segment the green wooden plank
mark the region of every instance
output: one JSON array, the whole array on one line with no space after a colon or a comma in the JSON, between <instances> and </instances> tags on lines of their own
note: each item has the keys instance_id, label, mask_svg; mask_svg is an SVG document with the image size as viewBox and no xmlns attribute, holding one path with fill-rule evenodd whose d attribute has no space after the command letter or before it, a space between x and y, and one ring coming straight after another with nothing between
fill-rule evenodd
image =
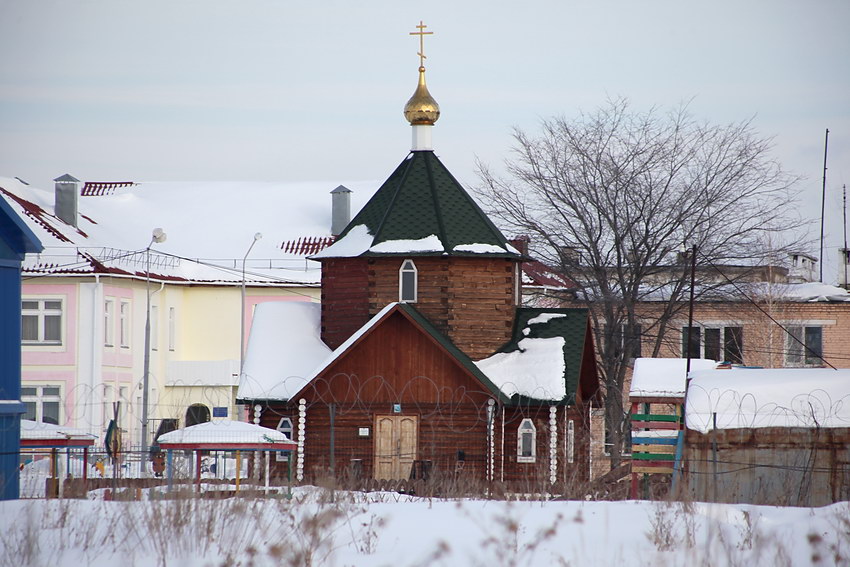
<instances>
[{"instance_id":1,"label":"green wooden plank","mask_svg":"<svg viewBox=\"0 0 850 567\"><path fill-rule=\"evenodd\" d=\"M680 416L674 415L650 414L633 414L630 416L632 421L652 421L673 422L677 422L680 420Z\"/></svg>"},{"instance_id":2,"label":"green wooden plank","mask_svg":"<svg viewBox=\"0 0 850 567\"><path fill-rule=\"evenodd\" d=\"M641 453L633 453L632 458L636 460L647 461L672 461L676 458L674 454L663 454Z\"/></svg>"}]
</instances>

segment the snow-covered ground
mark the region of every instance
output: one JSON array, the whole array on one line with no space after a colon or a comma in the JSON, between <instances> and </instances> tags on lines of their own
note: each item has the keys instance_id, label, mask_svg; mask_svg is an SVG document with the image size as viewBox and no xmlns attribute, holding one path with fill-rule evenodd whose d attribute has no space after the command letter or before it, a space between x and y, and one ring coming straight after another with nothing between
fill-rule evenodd
<instances>
[{"instance_id":1,"label":"snow-covered ground","mask_svg":"<svg viewBox=\"0 0 850 567\"><path fill-rule=\"evenodd\" d=\"M20 500L0 503L0 557L1 565L71 567L89 565L217 567L226 565L261 566L299 565L362 566L473 566L584 565L721 566L850 565L850 503L841 503L818 509L682 503L549 501L525 502L426 499L390 493L348 493L304 487L295 489L292 498L201 500L196 499L158 500L149 491L142 502L103 501L101 490L90 494L90 500Z\"/></svg>"}]
</instances>

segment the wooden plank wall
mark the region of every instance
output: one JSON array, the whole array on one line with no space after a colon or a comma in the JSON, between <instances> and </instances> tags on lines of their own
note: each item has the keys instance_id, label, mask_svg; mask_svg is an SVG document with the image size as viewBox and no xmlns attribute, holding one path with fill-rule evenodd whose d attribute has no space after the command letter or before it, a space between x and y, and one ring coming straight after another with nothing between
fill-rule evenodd
<instances>
[{"instance_id":1,"label":"wooden plank wall","mask_svg":"<svg viewBox=\"0 0 850 567\"><path fill-rule=\"evenodd\" d=\"M686 430L685 447L683 458L686 470L684 487L690 496L700 501L785 506L821 506L850 499L850 428L800 428L768 427L718 430L703 434L694 430Z\"/></svg>"},{"instance_id":2,"label":"wooden plank wall","mask_svg":"<svg viewBox=\"0 0 850 567\"><path fill-rule=\"evenodd\" d=\"M448 336L454 344L474 360L489 356L510 339L515 312L514 281L514 262L506 259L478 257L418 257L413 259L418 271L418 299L415 306L436 328ZM399 269L405 258L373 258L369 260L369 310L373 315L389 303L399 300Z\"/></svg>"},{"instance_id":3,"label":"wooden plank wall","mask_svg":"<svg viewBox=\"0 0 850 567\"><path fill-rule=\"evenodd\" d=\"M360 258L335 258L322 261L321 292L322 311L321 316L321 339L332 349L336 348L370 319L368 296L368 271L367 260Z\"/></svg>"},{"instance_id":4,"label":"wooden plank wall","mask_svg":"<svg viewBox=\"0 0 850 567\"><path fill-rule=\"evenodd\" d=\"M539 486L549 481L551 452L550 437L549 406L525 406L523 407L506 407L504 430L504 479L506 484L521 486ZM564 407L556 407L557 446L557 483L584 483L589 481L589 438L587 418L580 409L570 406L567 410L567 417L564 419ZM532 463L517 463L518 428L524 418L531 418L536 428L536 461ZM502 455L502 419L500 410L496 424L496 478L500 479L500 466ZM574 446L573 463L568 463L565 448L568 424L571 419L574 425Z\"/></svg>"},{"instance_id":5,"label":"wooden plank wall","mask_svg":"<svg viewBox=\"0 0 850 567\"><path fill-rule=\"evenodd\" d=\"M402 404L400 414L394 414L391 404L334 404L333 461L335 477L346 481L356 469L363 479L372 478L374 463L374 424L376 415L419 415L419 444L416 459L431 461L432 474L455 475L458 468L459 452L463 452L462 476L471 480L486 481L488 461L487 404L470 404L459 405L420 404L416 406ZM505 413L504 442L504 461L502 457L502 409L497 406L494 427L494 480L516 490L538 490L548 486L550 468L549 406L507 407ZM556 483L561 486L589 481L589 438L586 420L581 411L574 407L568 408L566 421L563 407L557 407L558 440L557 445L558 466ZM331 475L331 404L323 402L308 402L305 445L305 482L314 482ZM532 417L537 429L537 460L533 463L516 463L517 431L523 417ZM281 417L289 417L296 425L298 421L297 403L271 406L262 413L261 425L274 428ZM575 422L574 463L568 463L565 449L568 420ZM285 476L285 463L273 463L278 475ZM359 437L359 428L369 427L369 437Z\"/></svg>"},{"instance_id":6,"label":"wooden plank wall","mask_svg":"<svg viewBox=\"0 0 850 567\"><path fill-rule=\"evenodd\" d=\"M392 313L381 325L372 329L358 345L329 366L311 385L310 398L339 403L359 403L362 399L372 403L427 403L468 402L484 403L491 394L430 337L421 331L400 312Z\"/></svg>"}]
</instances>

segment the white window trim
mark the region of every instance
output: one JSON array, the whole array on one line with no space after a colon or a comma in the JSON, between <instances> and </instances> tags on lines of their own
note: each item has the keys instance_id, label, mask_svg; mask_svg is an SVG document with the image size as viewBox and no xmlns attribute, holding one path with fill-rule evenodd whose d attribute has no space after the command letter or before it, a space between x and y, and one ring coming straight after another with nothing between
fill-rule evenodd
<instances>
[{"instance_id":1,"label":"white window trim","mask_svg":"<svg viewBox=\"0 0 850 567\"><path fill-rule=\"evenodd\" d=\"M399 302L406 303L416 303L418 299L418 269L412 259L405 259L402 263L399 269ZM413 299L404 299L404 274L413 272Z\"/></svg>"},{"instance_id":2,"label":"white window trim","mask_svg":"<svg viewBox=\"0 0 850 567\"><path fill-rule=\"evenodd\" d=\"M126 349L130 348L131 335L131 303L127 300L121 300L119 308L119 339L120 347Z\"/></svg>"},{"instance_id":3,"label":"white window trim","mask_svg":"<svg viewBox=\"0 0 850 567\"><path fill-rule=\"evenodd\" d=\"M114 299L104 299L104 346L109 347L114 347L114 325L115 303Z\"/></svg>"},{"instance_id":4,"label":"white window trim","mask_svg":"<svg viewBox=\"0 0 850 567\"><path fill-rule=\"evenodd\" d=\"M63 414L62 389L61 385L49 384L37 384L23 383L21 388L36 388L36 395L21 394L21 402L26 403L36 403L35 421L39 423L43 423L44 414L43 405L46 402L54 402L58 404L57 419L58 424L62 424L64 418ZM60 394L54 395L44 395L44 388L57 388Z\"/></svg>"},{"instance_id":5,"label":"white window trim","mask_svg":"<svg viewBox=\"0 0 850 567\"><path fill-rule=\"evenodd\" d=\"M291 418L287 417L282 417L279 421L276 430L285 434L288 434L289 440L292 441L294 434L294 425ZM276 462L288 462L288 456L282 452L276 452L275 457Z\"/></svg>"},{"instance_id":6,"label":"white window trim","mask_svg":"<svg viewBox=\"0 0 850 567\"><path fill-rule=\"evenodd\" d=\"M26 340L21 337L23 346L60 346L64 344L65 340L65 309L66 305L64 296L40 296L36 297L21 297L21 317L35 315L38 321L37 326L37 331L38 337L34 340ZM44 338L45 332L45 315L56 315L57 310L53 309L47 309L45 306L46 302L59 302L60 306L58 312L60 319L59 340L47 340ZM24 310L23 306L23 302L37 302L38 306L35 310L31 309ZM21 331L23 335L23 322L21 322L22 326Z\"/></svg>"},{"instance_id":7,"label":"white window trim","mask_svg":"<svg viewBox=\"0 0 850 567\"><path fill-rule=\"evenodd\" d=\"M537 432L536 427L530 418L524 418L517 429L517 463L534 463L536 460L536 436ZM524 434L531 434L531 456L524 456L522 453L522 443Z\"/></svg>"}]
</instances>

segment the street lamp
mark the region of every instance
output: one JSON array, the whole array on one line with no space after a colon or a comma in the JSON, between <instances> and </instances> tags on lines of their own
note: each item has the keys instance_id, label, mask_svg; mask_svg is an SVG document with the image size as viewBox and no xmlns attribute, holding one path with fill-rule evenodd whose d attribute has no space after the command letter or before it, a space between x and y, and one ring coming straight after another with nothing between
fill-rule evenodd
<instances>
[{"instance_id":1,"label":"street lamp","mask_svg":"<svg viewBox=\"0 0 850 567\"><path fill-rule=\"evenodd\" d=\"M262 238L262 234L258 231L254 236L252 241L242 260L241 300L240 351L240 380L244 364L245 350L245 332L246 288L246 262L247 258L255 244Z\"/></svg>"},{"instance_id":2,"label":"street lamp","mask_svg":"<svg viewBox=\"0 0 850 567\"><path fill-rule=\"evenodd\" d=\"M163 243L166 239L166 235L161 228L155 228L152 232L152 237L145 251L146 255L146 317L144 343L143 391L142 412L142 449L146 454L148 450L148 417L149 395L150 355L150 325L151 309L150 276L150 252L151 246L155 243ZM144 463L144 455L142 458Z\"/></svg>"}]
</instances>

